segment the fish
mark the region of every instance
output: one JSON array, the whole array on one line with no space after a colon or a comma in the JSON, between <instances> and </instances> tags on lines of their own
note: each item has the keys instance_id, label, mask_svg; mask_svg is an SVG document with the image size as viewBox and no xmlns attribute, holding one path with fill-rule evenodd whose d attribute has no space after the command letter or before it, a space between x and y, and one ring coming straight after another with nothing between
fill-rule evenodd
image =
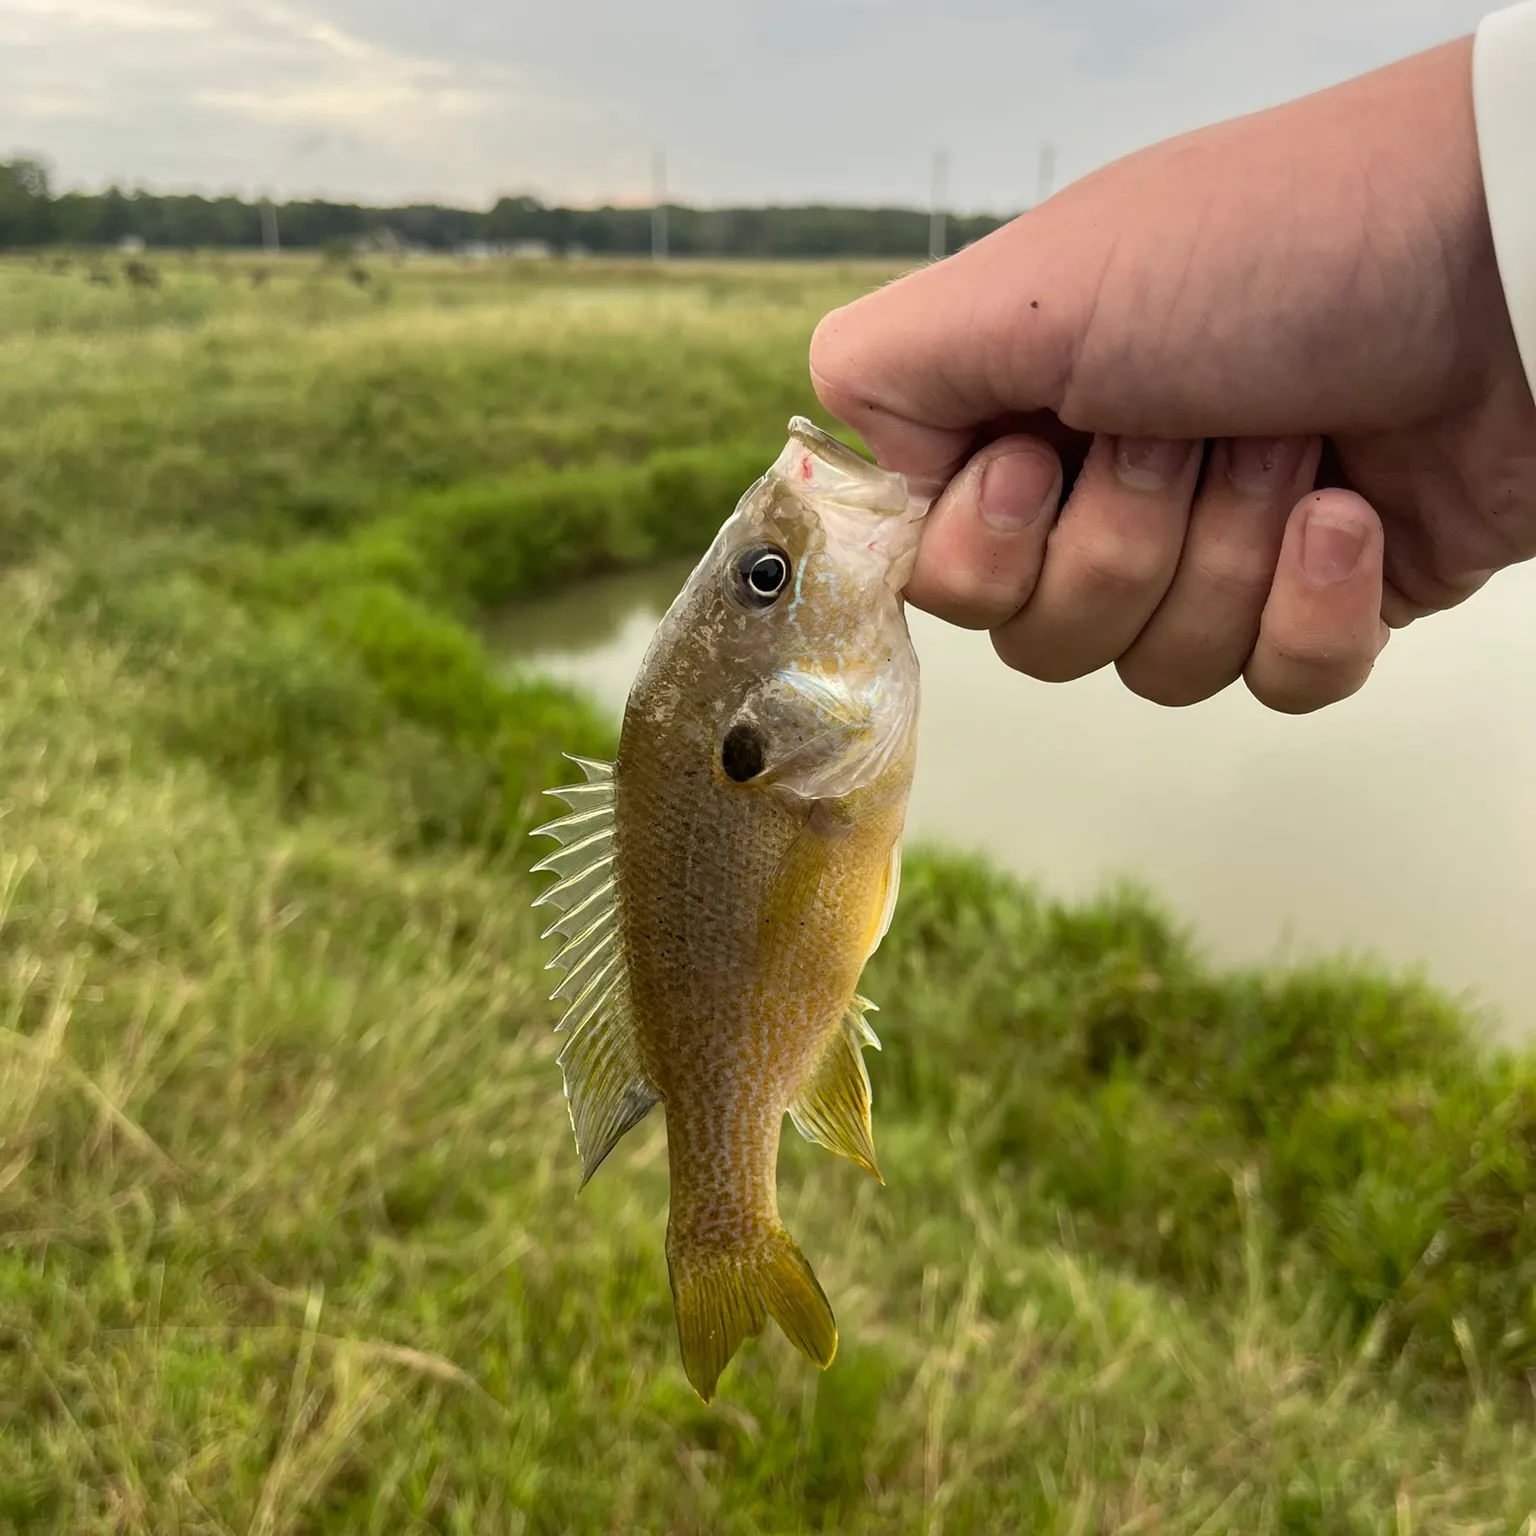
<instances>
[{"instance_id":1,"label":"fish","mask_svg":"<svg viewBox=\"0 0 1536 1536\"><path fill-rule=\"evenodd\" d=\"M626 700L615 762L574 757L584 781L549 790L569 811L533 831L561 845L534 867L560 877L535 900L558 913L544 938L559 934L560 1066L585 1186L622 1137L663 1104L670 1180L665 1253L683 1371L705 1404L745 1339L759 1337L769 1316L800 1353L825 1370L837 1351L836 1319L822 1285L778 1213L777 1160L785 1115L804 1138L845 1157L884 1184L874 1145L865 1047L879 1047L858 982L891 924L900 886L902 840L916 757L920 673L902 598L931 498L798 415L779 456L739 500L655 630Z\"/></svg>"}]
</instances>

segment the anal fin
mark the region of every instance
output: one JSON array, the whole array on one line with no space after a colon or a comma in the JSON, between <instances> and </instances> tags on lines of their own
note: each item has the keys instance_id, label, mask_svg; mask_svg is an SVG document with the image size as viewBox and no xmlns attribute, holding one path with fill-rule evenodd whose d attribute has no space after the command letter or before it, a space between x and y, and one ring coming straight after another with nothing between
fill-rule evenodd
<instances>
[{"instance_id":1,"label":"anal fin","mask_svg":"<svg viewBox=\"0 0 1536 1536\"><path fill-rule=\"evenodd\" d=\"M880 1048L878 1039L863 1015L875 1006L856 995L829 1039L826 1049L788 1111L793 1123L803 1137L855 1162L884 1184L876 1159L871 1118L871 1086L862 1053L865 1046Z\"/></svg>"}]
</instances>

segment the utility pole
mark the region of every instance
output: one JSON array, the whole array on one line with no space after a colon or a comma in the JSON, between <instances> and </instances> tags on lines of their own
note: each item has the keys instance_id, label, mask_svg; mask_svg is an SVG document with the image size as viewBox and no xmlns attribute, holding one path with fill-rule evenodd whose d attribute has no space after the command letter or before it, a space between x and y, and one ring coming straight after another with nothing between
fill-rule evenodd
<instances>
[{"instance_id":1,"label":"utility pole","mask_svg":"<svg viewBox=\"0 0 1536 1536\"><path fill-rule=\"evenodd\" d=\"M939 260L944 257L946 244L946 209L948 158L947 153L941 149L934 151L932 173L929 232L929 255L931 260Z\"/></svg>"},{"instance_id":2,"label":"utility pole","mask_svg":"<svg viewBox=\"0 0 1536 1536\"><path fill-rule=\"evenodd\" d=\"M1040 150L1037 173L1036 204L1042 203L1048 199L1053 189L1056 161L1056 146L1048 142L1042 145Z\"/></svg>"},{"instance_id":3,"label":"utility pole","mask_svg":"<svg viewBox=\"0 0 1536 1536\"><path fill-rule=\"evenodd\" d=\"M653 156L652 176L653 184L652 236L652 260L665 261L668 256L668 245L666 173L665 149L657 148Z\"/></svg>"},{"instance_id":4,"label":"utility pole","mask_svg":"<svg viewBox=\"0 0 1536 1536\"><path fill-rule=\"evenodd\" d=\"M269 254L276 254L280 248L277 216L275 206L270 198L264 197L260 204L260 213L263 247Z\"/></svg>"}]
</instances>

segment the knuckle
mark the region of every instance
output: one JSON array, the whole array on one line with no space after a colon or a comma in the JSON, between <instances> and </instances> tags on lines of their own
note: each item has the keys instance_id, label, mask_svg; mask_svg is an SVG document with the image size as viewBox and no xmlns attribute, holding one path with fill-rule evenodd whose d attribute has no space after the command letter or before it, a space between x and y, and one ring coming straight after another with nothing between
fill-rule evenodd
<instances>
[{"instance_id":1,"label":"knuckle","mask_svg":"<svg viewBox=\"0 0 1536 1536\"><path fill-rule=\"evenodd\" d=\"M1274 559L1264 560L1262 551L1244 550L1211 550L1197 557L1189 570L1189 584L1210 599L1217 599L1224 608L1252 608L1256 616L1269 593L1274 577Z\"/></svg>"},{"instance_id":2,"label":"knuckle","mask_svg":"<svg viewBox=\"0 0 1536 1536\"><path fill-rule=\"evenodd\" d=\"M1010 669L1042 682L1059 683L1074 681L1097 670L1103 661L1084 657L1070 646L1056 643L1022 626L1014 625L994 630L992 636L994 651Z\"/></svg>"},{"instance_id":3,"label":"knuckle","mask_svg":"<svg viewBox=\"0 0 1536 1536\"><path fill-rule=\"evenodd\" d=\"M1137 696L1162 707L1181 708L1204 701L1227 687L1239 674L1239 669L1222 670L1211 666L1178 665L1141 658L1132 653L1116 662L1116 670L1127 689Z\"/></svg>"},{"instance_id":4,"label":"knuckle","mask_svg":"<svg viewBox=\"0 0 1536 1536\"><path fill-rule=\"evenodd\" d=\"M1357 646L1348 641L1331 640L1321 635L1287 635L1264 636L1262 643L1276 669L1300 678L1326 682L1331 679L1346 676L1354 670L1360 658Z\"/></svg>"},{"instance_id":5,"label":"knuckle","mask_svg":"<svg viewBox=\"0 0 1536 1536\"><path fill-rule=\"evenodd\" d=\"M938 568L925 570L921 584L908 592L918 606L949 623L969 628L992 628L1007 621L1025 604L1033 587L1034 573L1030 571L1008 571L971 565L949 564Z\"/></svg>"},{"instance_id":6,"label":"knuckle","mask_svg":"<svg viewBox=\"0 0 1536 1536\"><path fill-rule=\"evenodd\" d=\"M1142 593L1165 582L1168 574L1169 553L1156 538L1132 538L1100 530L1079 544L1074 562L1080 583L1108 597L1115 598Z\"/></svg>"},{"instance_id":7,"label":"knuckle","mask_svg":"<svg viewBox=\"0 0 1536 1536\"><path fill-rule=\"evenodd\" d=\"M1244 676L1250 690L1263 705L1282 713L1306 714L1340 701L1358 691L1370 673L1374 656L1353 643L1331 643L1320 637L1275 637L1262 642Z\"/></svg>"},{"instance_id":8,"label":"knuckle","mask_svg":"<svg viewBox=\"0 0 1536 1536\"><path fill-rule=\"evenodd\" d=\"M1313 713L1341 700L1354 690L1331 692L1326 695L1299 693L1283 686L1278 686L1271 680L1257 679L1251 676L1247 680L1249 690L1260 704L1275 712L1298 716Z\"/></svg>"},{"instance_id":9,"label":"knuckle","mask_svg":"<svg viewBox=\"0 0 1536 1536\"><path fill-rule=\"evenodd\" d=\"M1385 588L1395 594L1400 605L1413 617L1423 617L1455 607L1477 592L1495 573L1491 570L1467 569L1446 570L1433 563L1429 555L1414 551L1418 558L1400 553L1394 545L1384 551L1383 572Z\"/></svg>"},{"instance_id":10,"label":"knuckle","mask_svg":"<svg viewBox=\"0 0 1536 1536\"><path fill-rule=\"evenodd\" d=\"M1275 712L1296 715L1312 713L1335 701L1332 697L1319 697L1295 692L1291 687L1281 685L1278 680L1269 677L1256 669L1251 669L1245 678L1249 691L1260 704Z\"/></svg>"}]
</instances>

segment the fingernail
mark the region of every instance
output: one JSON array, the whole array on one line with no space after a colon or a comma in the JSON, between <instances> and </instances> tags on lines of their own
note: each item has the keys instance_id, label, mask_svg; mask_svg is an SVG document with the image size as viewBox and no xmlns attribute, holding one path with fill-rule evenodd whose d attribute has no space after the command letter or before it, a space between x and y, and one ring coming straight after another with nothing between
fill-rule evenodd
<instances>
[{"instance_id":1,"label":"fingernail","mask_svg":"<svg viewBox=\"0 0 1536 1536\"><path fill-rule=\"evenodd\" d=\"M1116 474L1121 483L1130 488L1143 491L1160 491L1168 488L1178 476L1189 460L1192 444L1182 440L1131 438L1117 438L1114 445L1114 459Z\"/></svg>"},{"instance_id":2,"label":"fingernail","mask_svg":"<svg viewBox=\"0 0 1536 1536\"><path fill-rule=\"evenodd\" d=\"M1059 495L1060 469L1038 453L1016 452L993 458L984 466L978 491L979 513L983 523L1000 533L1016 533L1028 527L1054 505Z\"/></svg>"},{"instance_id":3,"label":"fingernail","mask_svg":"<svg viewBox=\"0 0 1536 1536\"><path fill-rule=\"evenodd\" d=\"M1268 499L1291 484L1299 468L1303 444L1295 438L1236 438L1227 445L1227 477L1234 488L1251 497Z\"/></svg>"},{"instance_id":4,"label":"fingernail","mask_svg":"<svg viewBox=\"0 0 1536 1536\"><path fill-rule=\"evenodd\" d=\"M1332 585L1347 579L1357 567L1368 537L1368 528L1362 519L1324 507L1314 507L1307 514L1303 532L1301 558L1305 574L1317 585Z\"/></svg>"}]
</instances>

